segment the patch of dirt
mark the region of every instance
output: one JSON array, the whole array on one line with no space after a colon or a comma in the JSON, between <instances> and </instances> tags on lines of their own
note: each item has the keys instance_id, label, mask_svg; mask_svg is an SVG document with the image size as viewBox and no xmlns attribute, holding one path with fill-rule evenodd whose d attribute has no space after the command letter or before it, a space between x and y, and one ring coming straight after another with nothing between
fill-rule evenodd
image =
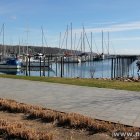
<instances>
[{"instance_id":1,"label":"patch of dirt","mask_svg":"<svg viewBox=\"0 0 140 140\"><path fill-rule=\"evenodd\" d=\"M85 131L86 130L81 130L69 129L61 127L56 126L55 123L45 123L43 122L39 119L27 119L27 116L25 114L21 113L11 113L3 111L0 111L0 119L2 119L6 120L11 123L15 122L20 123L21 123L25 124L27 128L31 128L36 130L39 131L44 132L48 132L53 134L53 139L56 140L115 140L106 134L102 133L101 135L100 133L94 134L92 135ZM4 140L5 139L5 135L0 135L0 140Z\"/></svg>"}]
</instances>

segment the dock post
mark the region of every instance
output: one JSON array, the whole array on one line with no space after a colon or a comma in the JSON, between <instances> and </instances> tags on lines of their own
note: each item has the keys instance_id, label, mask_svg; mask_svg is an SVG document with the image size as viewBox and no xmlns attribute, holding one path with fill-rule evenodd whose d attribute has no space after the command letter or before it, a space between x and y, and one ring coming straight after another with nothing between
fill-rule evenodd
<instances>
[{"instance_id":1,"label":"dock post","mask_svg":"<svg viewBox=\"0 0 140 140\"><path fill-rule=\"evenodd\" d=\"M116 57L117 61L116 64L117 62L116 67L117 67L116 70L116 77L120 77L118 76L119 74L119 65L118 56L117 59Z\"/></svg>"},{"instance_id":2,"label":"dock post","mask_svg":"<svg viewBox=\"0 0 140 140\"><path fill-rule=\"evenodd\" d=\"M124 58L122 58L122 77L124 77L124 69L125 71L124 67L125 68L124 64L125 66Z\"/></svg>"},{"instance_id":3,"label":"dock post","mask_svg":"<svg viewBox=\"0 0 140 140\"><path fill-rule=\"evenodd\" d=\"M26 76L28 76L28 56L26 56Z\"/></svg>"},{"instance_id":4,"label":"dock post","mask_svg":"<svg viewBox=\"0 0 140 140\"><path fill-rule=\"evenodd\" d=\"M44 59L43 64L43 75L45 78L45 55L44 57L43 61Z\"/></svg>"},{"instance_id":5,"label":"dock post","mask_svg":"<svg viewBox=\"0 0 140 140\"><path fill-rule=\"evenodd\" d=\"M30 60L31 56L30 55L28 56L29 60L29 77L30 75Z\"/></svg>"},{"instance_id":6,"label":"dock post","mask_svg":"<svg viewBox=\"0 0 140 140\"><path fill-rule=\"evenodd\" d=\"M134 62L133 65L133 78L134 76L134 68L135 70L134 66ZM133 57L133 63L135 59Z\"/></svg>"},{"instance_id":7,"label":"dock post","mask_svg":"<svg viewBox=\"0 0 140 140\"><path fill-rule=\"evenodd\" d=\"M41 56L40 58L40 78L41 76Z\"/></svg>"},{"instance_id":8,"label":"dock post","mask_svg":"<svg viewBox=\"0 0 140 140\"><path fill-rule=\"evenodd\" d=\"M113 79L113 57L111 60L111 79Z\"/></svg>"},{"instance_id":9,"label":"dock post","mask_svg":"<svg viewBox=\"0 0 140 140\"><path fill-rule=\"evenodd\" d=\"M56 78L57 76L57 55L56 57Z\"/></svg>"},{"instance_id":10,"label":"dock post","mask_svg":"<svg viewBox=\"0 0 140 140\"><path fill-rule=\"evenodd\" d=\"M116 58L114 58L114 78L116 78Z\"/></svg>"},{"instance_id":11,"label":"dock post","mask_svg":"<svg viewBox=\"0 0 140 140\"><path fill-rule=\"evenodd\" d=\"M63 70L62 71L64 76L64 56L61 58L63 58L62 61L62 66Z\"/></svg>"},{"instance_id":12,"label":"dock post","mask_svg":"<svg viewBox=\"0 0 140 140\"><path fill-rule=\"evenodd\" d=\"M130 58L127 58L127 76L129 79L129 70Z\"/></svg>"},{"instance_id":13,"label":"dock post","mask_svg":"<svg viewBox=\"0 0 140 140\"><path fill-rule=\"evenodd\" d=\"M49 67L50 64L49 63L50 59L49 61L50 57L50 55L48 55L48 78L49 76L49 71L50 65Z\"/></svg>"},{"instance_id":14,"label":"dock post","mask_svg":"<svg viewBox=\"0 0 140 140\"><path fill-rule=\"evenodd\" d=\"M119 77L121 77L121 59L119 58L118 57L119 61L119 68L118 66L119 70L118 68L119 72Z\"/></svg>"},{"instance_id":15,"label":"dock post","mask_svg":"<svg viewBox=\"0 0 140 140\"><path fill-rule=\"evenodd\" d=\"M63 61L62 63L63 59L61 56L61 79L63 76Z\"/></svg>"}]
</instances>

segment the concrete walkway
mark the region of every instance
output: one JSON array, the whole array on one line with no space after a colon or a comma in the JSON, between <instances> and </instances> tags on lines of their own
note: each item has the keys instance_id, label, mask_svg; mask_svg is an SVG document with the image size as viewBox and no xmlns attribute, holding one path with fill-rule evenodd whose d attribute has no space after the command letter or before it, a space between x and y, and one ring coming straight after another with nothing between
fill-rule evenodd
<instances>
[{"instance_id":1,"label":"concrete walkway","mask_svg":"<svg viewBox=\"0 0 140 140\"><path fill-rule=\"evenodd\" d=\"M55 109L60 111L71 112L75 112L92 117L98 119L104 120L108 120L114 122L119 122L124 124L136 126L140 127L140 92L134 92L118 90L98 88L86 87L67 85L61 84L57 84L41 82L21 80L10 79L0 78L0 98L8 98L16 100L20 102L22 102L32 104L41 105L48 108Z\"/></svg>"}]
</instances>

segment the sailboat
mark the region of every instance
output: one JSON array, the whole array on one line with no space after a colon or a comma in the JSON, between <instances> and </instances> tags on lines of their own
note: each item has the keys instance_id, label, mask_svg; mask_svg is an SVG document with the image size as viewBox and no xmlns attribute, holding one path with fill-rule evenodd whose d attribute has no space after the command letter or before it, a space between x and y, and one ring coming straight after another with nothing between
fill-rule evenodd
<instances>
[{"instance_id":1,"label":"sailboat","mask_svg":"<svg viewBox=\"0 0 140 140\"><path fill-rule=\"evenodd\" d=\"M27 65L31 67L40 67L41 65L41 67L45 66L46 67L50 67L48 66L52 64L52 62L50 59L49 61L45 59L44 61L44 55L41 53L37 53L36 55L32 56L26 56L24 61L23 62L23 66L26 67Z\"/></svg>"},{"instance_id":2,"label":"sailboat","mask_svg":"<svg viewBox=\"0 0 140 140\"><path fill-rule=\"evenodd\" d=\"M34 55L30 56L29 54L26 56L24 61L23 62L23 66L26 67L27 65L31 67L39 67L42 66L40 67L46 66L44 67L49 67L49 66L53 61L54 60L49 60L46 58L45 57L44 52L45 54L45 50L43 45L44 43L43 44L44 40L43 42L44 37L43 39L44 35L43 29L41 26L42 34L42 47L43 51L42 49L43 55L42 53L38 53Z\"/></svg>"},{"instance_id":3,"label":"sailboat","mask_svg":"<svg viewBox=\"0 0 140 140\"><path fill-rule=\"evenodd\" d=\"M71 25L71 30L70 28L71 33L69 34L71 34L71 38L70 43L71 47L70 51L67 50L68 38L68 31L69 33L68 24L67 27L62 43L63 45L64 41L64 40L66 36L66 50L68 51L64 52L63 63L80 63L81 62L81 58L79 56L75 55L75 54L72 49L73 47L73 39L72 34L73 36L72 29L72 22ZM60 56L57 60L58 64L59 62L60 64L61 60Z\"/></svg>"},{"instance_id":4,"label":"sailboat","mask_svg":"<svg viewBox=\"0 0 140 140\"><path fill-rule=\"evenodd\" d=\"M21 61L18 60L18 58L10 57L9 58L5 58L4 60L0 62L0 69L17 69L21 68L22 64Z\"/></svg>"},{"instance_id":5,"label":"sailboat","mask_svg":"<svg viewBox=\"0 0 140 140\"><path fill-rule=\"evenodd\" d=\"M21 68L22 63L21 63L17 57L13 56L6 56L6 52L4 44L4 24L2 25L3 37L3 51L1 48L2 53L1 51L2 55L2 56L0 64L0 69L17 69Z\"/></svg>"}]
</instances>

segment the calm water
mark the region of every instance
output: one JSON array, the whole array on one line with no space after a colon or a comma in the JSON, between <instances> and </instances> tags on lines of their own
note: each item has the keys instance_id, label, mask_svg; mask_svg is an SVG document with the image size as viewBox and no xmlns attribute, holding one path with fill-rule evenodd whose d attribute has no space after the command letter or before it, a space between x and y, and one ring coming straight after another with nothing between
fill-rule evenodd
<instances>
[{"instance_id":1,"label":"calm water","mask_svg":"<svg viewBox=\"0 0 140 140\"><path fill-rule=\"evenodd\" d=\"M102 61L87 62L83 63L78 63L71 64L73 63L68 64L64 64L63 73L63 77L72 77L89 78L93 78L91 77L98 78L110 78L111 76L111 60L109 59ZM121 75L125 76L130 75L128 76L133 76L137 77L138 76L137 72L136 61L133 61L135 62L126 65L122 65L121 67ZM60 77L61 75L61 64L58 63L56 67L56 64L54 63L49 67L51 67L50 70L46 69L45 72L45 76L49 76L53 77L55 76ZM26 70L20 70L16 71L10 70L0 70L0 73L4 73L18 75L26 75L26 73L28 73L29 76L29 72L24 71ZM30 76L40 76L40 69L38 68L34 68L34 69L30 71ZM43 75L43 69L41 72L41 75ZM120 67L117 70L119 71Z\"/></svg>"}]
</instances>

